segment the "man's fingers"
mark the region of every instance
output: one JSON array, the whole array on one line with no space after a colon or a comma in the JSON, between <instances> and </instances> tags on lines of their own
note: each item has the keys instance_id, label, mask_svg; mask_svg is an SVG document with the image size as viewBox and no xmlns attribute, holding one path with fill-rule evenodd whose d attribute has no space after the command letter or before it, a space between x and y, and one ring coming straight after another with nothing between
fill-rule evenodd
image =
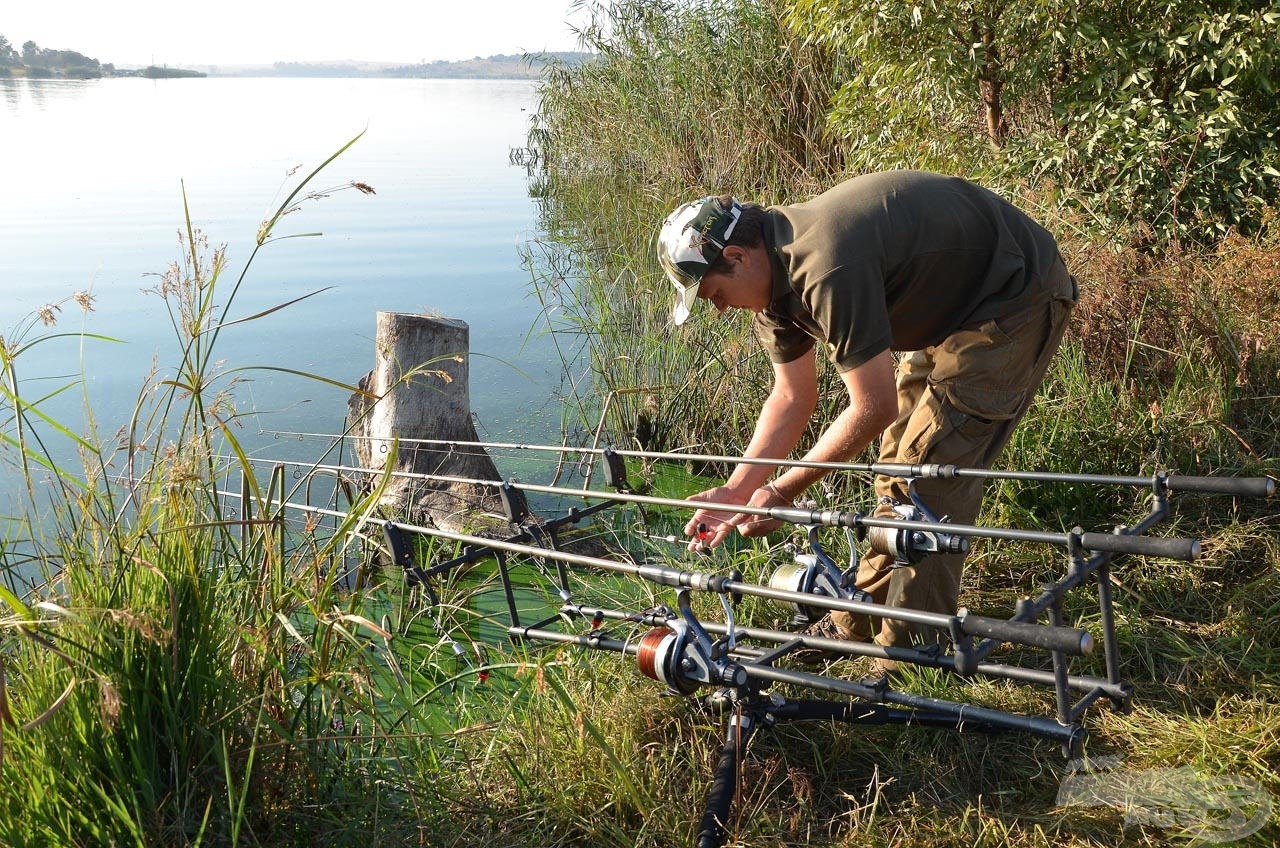
<instances>
[{"instance_id":1,"label":"man's fingers","mask_svg":"<svg viewBox=\"0 0 1280 848\"><path fill-rule=\"evenodd\" d=\"M767 535L780 527L783 522L777 519L769 518L754 518L742 522L737 525L739 533L745 537L753 538Z\"/></svg>"},{"instance_id":2,"label":"man's fingers","mask_svg":"<svg viewBox=\"0 0 1280 848\"><path fill-rule=\"evenodd\" d=\"M733 515L729 513L713 512L699 509L685 526L685 535L694 536L701 532L714 531L727 524Z\"/></svg>"},{"instance_id":3,"label":"man's fingers","mask_svg":"<svg viewBox=\"0 0 1280 848\"><path fill-rule=\"evenodd\" d=\"M701 532L705 531L707 527L719 522L713 514L705 510L697 510L685 526L684 531L685 535L690 536L694 536Z\"/></svg>"},{"instance_id":4,"label":"man's fingers","mask_svg":"<svg viewBox=\"0 0 1280 848\"><path fill-rule=\"evenodd\" d=\"M690 522L693 527L685 532L691 537L687 548L692 551L706 550L715 547L724 541L735 527L733 518L723 519L708 515L707 521L698 523Z\"/></svg>"}]
</instances>

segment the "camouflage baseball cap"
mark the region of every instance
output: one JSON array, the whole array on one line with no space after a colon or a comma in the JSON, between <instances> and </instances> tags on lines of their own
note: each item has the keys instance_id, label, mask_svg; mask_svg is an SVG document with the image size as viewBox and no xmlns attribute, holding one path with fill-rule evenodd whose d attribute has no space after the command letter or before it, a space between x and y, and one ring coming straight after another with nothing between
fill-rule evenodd
<instances>
[{"instance_id":1,"label":"camouflage baseball cap","mask_svg":"<svg viewBox=\"0 0 1280 848\"><path fill-rule=\"evenodd\" d=\"M722 205L719 198L710 196L683 204L668 216L660 229L657 248L659 263L678 292L671 320L677 325L683 324L688 318L695 302L701 280L719 258L742 213L742 206L733 198L728 208Z\"/></svg>"}]
</instances>

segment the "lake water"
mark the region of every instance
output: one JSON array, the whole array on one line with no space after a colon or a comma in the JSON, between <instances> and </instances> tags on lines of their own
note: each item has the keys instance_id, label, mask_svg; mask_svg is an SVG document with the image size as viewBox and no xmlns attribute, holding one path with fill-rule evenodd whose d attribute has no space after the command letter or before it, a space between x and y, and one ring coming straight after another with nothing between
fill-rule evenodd
<instances>
[{"instance_id":1,"label":"lake water","mask_svg":"<svg viewBox=\"0 0 1280 848\"><path fill-rule=\"evenodd\" d=\"M560 363L542 326L519 247L540 235L524 169L508 163L511 148L523 146L537 95L532 81L206 78L182 80L0 81L0 333L12 342L36 309L83 289L93 293L95 310L86 316L72 303L64 303L57 328L28 328L28 340L49 332L82 330L120 338L123 344L63 339L40 343L18 360L26 397L36 397L82 372L101 430L108 434L127 419L153 359L169 374L180 355L162 300L144 292L179 255L177 233L183 225L183 186L193 222L215 245L226 244L229 262L222 297L249 257L258 227L302 177L362 130L365 135L310 185L315 190L360 181L375 188L372 197L348 189L305 205L279 225L275 234L322 232L322 236L271 243L256 258L229 317L244 317L327 286L333 289L269 316L224 331L216 354L231 366L267 365L294 369L353 384L372 367L376 311L433 311L471 324L471 401L483 439L539 441L559 432ZM271 452L276 432L338 433L344 417L347 393L300 378L260 373L236 391L240 406L258 412L239 435L255 450ZM84 403L70 392L53 407L75 421Z\"/></svg>"}]
</instances>

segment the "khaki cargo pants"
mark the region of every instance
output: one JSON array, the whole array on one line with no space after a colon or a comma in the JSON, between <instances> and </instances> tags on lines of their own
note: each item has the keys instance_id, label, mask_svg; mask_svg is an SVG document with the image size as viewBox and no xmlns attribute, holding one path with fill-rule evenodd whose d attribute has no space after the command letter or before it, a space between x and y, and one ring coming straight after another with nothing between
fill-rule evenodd
<instances>
[{"instance_id":1,"label":"khaki cargo pants","mask_svg":"<svg viewBox=\"0 0 1280 848\"><path fill-rule=\"evenodd\" d=\"M989 468L1010 439L1015 426L1028 409L1058 347L1077 296L1076 283L1059 261L1042 282L1045 297L1029 308L956 332L938 345L902 356L897 366L898 418L881 436L880 461L895 463L938 463L970 468ZM881 604L949 614L956 612L964 560L964 555L929 555L914 566L895 566L892 557L867 551L860 563L855 582ZM983 479L920 480L915 487L923 503L936 515L958 524L974 524L981 505ZM937 641L939 633L891 619L857 617L835 611L832 617L841 629L886 646ZM901 503L910 503L903 479L881 476L875 482L876 495ZM879 506L876 515L894 517L890 506Z\"/></svg>"}]
</instances>

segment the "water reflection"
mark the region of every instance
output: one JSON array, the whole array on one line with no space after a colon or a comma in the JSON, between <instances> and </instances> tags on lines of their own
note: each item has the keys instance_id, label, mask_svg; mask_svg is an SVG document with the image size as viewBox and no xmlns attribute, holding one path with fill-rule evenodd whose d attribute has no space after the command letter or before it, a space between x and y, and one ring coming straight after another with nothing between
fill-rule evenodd
<instances>
[{"instance_id":1,"label":"water reflection","mask_svg":"<svg viewBox=\"0 0 1280 848\"><path fill-rule=\"evenodd\" d=\"M0 96L2 96L5 104L9 111L16 113L21 101L24 88L21 81L5 77L0 77Z\"/></svg>"},{"instance_id":2,"label":"water reflection","mask_svg":"<svg viewBox=\"0 0 1280 848\"><path fill-rule=\"evenodd\" d=\"M35 109L42 110L63 101L73 101L87 96L101 81L97 80L66 80L15 78L0 78L0 86L6 107L15 115L27 107L24 102Z\"/></svg>"}]
</instances>

